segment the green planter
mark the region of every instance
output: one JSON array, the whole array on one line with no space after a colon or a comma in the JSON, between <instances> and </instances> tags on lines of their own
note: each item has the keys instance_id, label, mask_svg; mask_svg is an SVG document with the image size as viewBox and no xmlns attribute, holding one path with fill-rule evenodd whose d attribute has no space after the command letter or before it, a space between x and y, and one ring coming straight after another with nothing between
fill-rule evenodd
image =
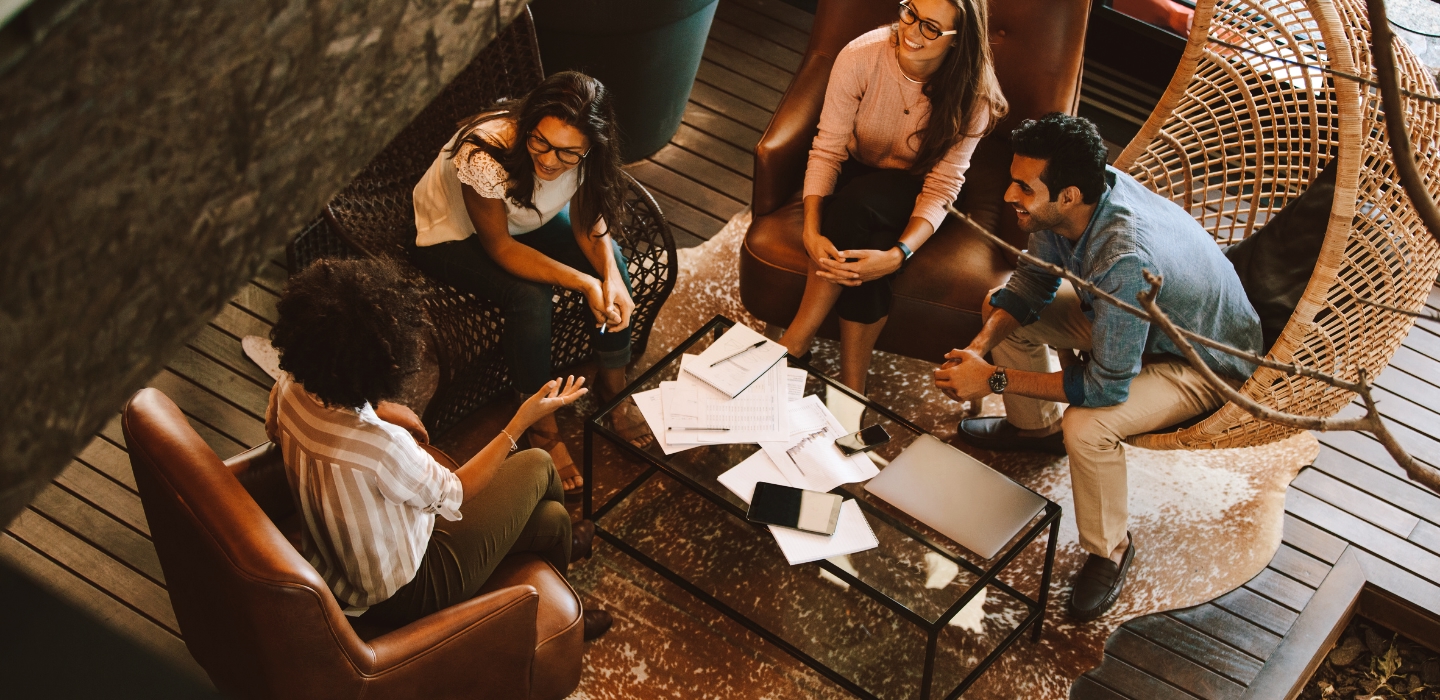
<instances>
[{"instance_id":1,"label":"green planter","mask_svg":"<svg viewBox=\"0 0 1440 700\"><path fill-rule=\"evenodd\" d=\"M718 0L534 0L531 4L546 74L566 70L582 71L602 81L614 95L625 163L639 160L662 148L678 129L700 61Z\"/></svg>"}]
</instances>

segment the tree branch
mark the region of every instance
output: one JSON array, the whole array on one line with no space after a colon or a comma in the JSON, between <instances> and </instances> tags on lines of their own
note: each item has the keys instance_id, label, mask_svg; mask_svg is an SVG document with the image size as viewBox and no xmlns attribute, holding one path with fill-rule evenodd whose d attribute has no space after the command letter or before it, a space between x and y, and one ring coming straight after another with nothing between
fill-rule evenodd
<instances>
[{"instance_id":1,"label":"tree branch","mask_svg":"<svg viewBox=\"0 0 1440 700\"><path fill-rule=\"evenodd\" d=\"M1380 88L1387 133L1390 142L1393 162L1402 185L1424 225L1436 241L1440 244L1440 208L1429 194L1415 159L1413 147L1405 120L1405 110L1393 50L1393 35L1389 27L1384 0L1367 0L1367 8L1371 27L1371 52Z\"/></svg>"},{"instance_id":2,"label":"tree branch","mask_svg":"<svg viewBox=\"0 0 1440 700\"><path fill-rule=\"evenodd\" d=\"M1440 312L1428 309L1423 309L1419 311L1412 311L1387 304L1357 298L1356 300L1360 303L1379 308L1384 310L1409 316L1422 320L1438 323L1440 323Z\"/></svg>"}]
</instances>

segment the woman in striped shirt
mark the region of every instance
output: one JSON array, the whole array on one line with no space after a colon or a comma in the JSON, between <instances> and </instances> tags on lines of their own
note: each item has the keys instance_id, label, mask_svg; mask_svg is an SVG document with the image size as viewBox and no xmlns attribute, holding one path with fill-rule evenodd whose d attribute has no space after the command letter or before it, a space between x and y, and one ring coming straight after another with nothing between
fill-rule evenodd
<instances>
[{"instance_id":1,"label":"woman in striped shirt","mask_svg":"<svg viewBox=\"0 0 1440 700\"><path fill-rule=\"evenodd\" d=\"M303 520L301 552L320 574L349 614L363 614L400 625L473 597L506 554L534 551L563 574L573 555L588 555L594 528L586 521L572 531L560 479L548 454L535 448L509 456L516 448L515 435L586 393L583 379L553 380L527 399L504 429L454 473L444 467L421 446L429 437L414 411L393 401L421 361L421 339L429 326L418 293L391 264L378 261L319 260L291 279L278 305L279 318L271 334L284 373L271 392L266 419L267 434L281 448L290 485ZM608 612L585 611L587 640L609 628Z\"/></svg>"},{"instance_id":2,"label":"woman in striped shirt","mask_svg":"<svg viewBox=\"0 0 1440 700\"><path fill-rule=\"evenodd\" d=\"M841 333L841 382L863 394L872 352L887 319L891 300L891 280L945 219L945 208L958 194L978 140L1008 110L995 78L989 46L985 3L979 0L904 0L899 6L899 21L858 36L836 55L805 175L803 241L811 264L800 308L781 341L793 356L805 355L832 307L838 311Z\"/></svg>"}]
</instances>

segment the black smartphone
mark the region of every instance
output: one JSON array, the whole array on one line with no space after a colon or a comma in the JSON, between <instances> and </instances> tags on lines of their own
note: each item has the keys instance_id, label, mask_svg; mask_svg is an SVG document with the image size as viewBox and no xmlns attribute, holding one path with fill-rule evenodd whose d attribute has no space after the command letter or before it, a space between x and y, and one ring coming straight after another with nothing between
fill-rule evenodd
<instances>
[{"instance_id":1,"label":"black smartphone","mask_svg":"<svg viewBox=\"0 0 1440 700\"><path fill-rule=\"evenodd\" d=\"M836 439L834 444L838 447L847 455L868 451L890 440L890 434L880 425L873 425L862 430Z\"/></svg>"},{"instance_id":2,"label":"black smartphone","mask_svg":"<svg viewBox=\"0 0 1440 700\"><path fill-rule=\"evenodd\" d=\"M838 520L843 500L839 495L806 490L767 482L757 482L747 516L750 521L825 535L833 534Z\"/></svg>"}]
</instances>

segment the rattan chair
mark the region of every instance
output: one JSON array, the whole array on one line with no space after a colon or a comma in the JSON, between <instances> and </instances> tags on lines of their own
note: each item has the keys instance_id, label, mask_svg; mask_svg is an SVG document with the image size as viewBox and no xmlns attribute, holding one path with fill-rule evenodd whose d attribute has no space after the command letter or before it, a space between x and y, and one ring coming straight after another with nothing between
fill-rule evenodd
<instances>
[{"instance_id":1,"label":"rattan chair","mask_svg":"<svg viewBox=\"0 0 1440 700\"><path fill-rule=\"evenodd\" d=\"M544 77L529 9L525 10L485 48L326 208L291 244L289 258L292 274L319 257L367 257L392 259L421 282L435 331L433 341L440 369L438 389L425 410L424 421L432 431L441 432L511 385L499 348L503 321L497 306L425 276L410 263L407 250L416 236L412 199L413 188L455 130L458 122L501 99L522 96ZM656 316L675 283L677 258L674 240L654 198L631 177L621 220L607 223L628 260L636 308L632 316L632 344L635 357L642 355ZM557 369L571 366L591 356L589 329L594 321L581 294L558 289L553 328L552 363Z\"/></svg>"},{"instance_id":2,"label":"rattan chair","mask_svg":"<svg viewBox=\"0 0 1440 700\"><path fill-rule=\"evenodd\" d=\"M1118 158L1116 166L1189 210L1220 243L1238 242L1301 193L1331 159L1338 159L1335 196L1319 261L1302 299L1269 355L1276 360L1305 364L1353 381L1362 368L1373 376L1385 367L1412 326L1413 318L1357 302L1363 299L1412 310L1422 308L1440 267L1440 247L1424 228L1395 176L1378 90L1310 68L1321 67L1374 79L1369 50L1369 24L1363 0L1199 0L1188 46L1173 80L1144 127ZM1239 407L1229 403L1197 424L1174 431L1135 436L1130 443L1156 449L1234 447L1264 444L1296 433L1293 429L1255 419ZM1262 404L1299 415L1332 416L1355 398L1353 394L1319 382L1261 368L1240 389ZM1409 98L1406 117L1432 194L1440 190L1440 156L1435 145L1440 129L1436 105ZM1396 55L1401 86L1421 95L1435 95L1437 90L1411 52L1398 42ZM1231 48L1213 40L1305 64L1299 67Z\"/></svg>"}]
</instances>

